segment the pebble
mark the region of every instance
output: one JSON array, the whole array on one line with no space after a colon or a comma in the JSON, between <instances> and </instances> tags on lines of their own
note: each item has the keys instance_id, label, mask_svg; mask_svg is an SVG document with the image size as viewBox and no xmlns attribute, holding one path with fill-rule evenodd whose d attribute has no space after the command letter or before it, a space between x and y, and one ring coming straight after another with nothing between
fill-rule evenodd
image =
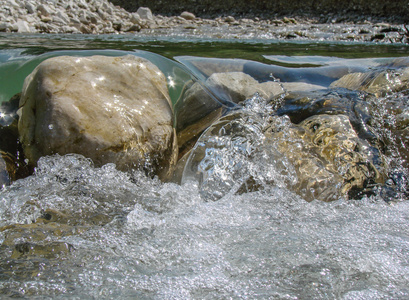
<instances>
[{"instance_id":1,"label":"pebble","mask_svg":"<svg viewBox=\"0 0 409 300\"><path fill-rule=\"evenodd\" d=\"M138 11L131 13L117 6L115 6L107 0L94 1L72 0L67 3L62 1L57 1L39 0L35 1L29 0L0 0L0 32L37 33L84 33L89 34L130 32L135 31L139 31L142 27L146 28L155 23L155 19L150 9L141 7ZM151 24L147 25L148 20Z\"/></svg>"},{"instance_id":2,"label":"pebble","mask_svg":"<svg viewBox=\"0 0 409 300\"><path fill-rule=\"evenodd\" d=\"M187 11L183 12L182 12L180 16L185 19L188 20L194 20L196 18L194 14L189 12L185 12Z\"/></svg>"}]
</instances>

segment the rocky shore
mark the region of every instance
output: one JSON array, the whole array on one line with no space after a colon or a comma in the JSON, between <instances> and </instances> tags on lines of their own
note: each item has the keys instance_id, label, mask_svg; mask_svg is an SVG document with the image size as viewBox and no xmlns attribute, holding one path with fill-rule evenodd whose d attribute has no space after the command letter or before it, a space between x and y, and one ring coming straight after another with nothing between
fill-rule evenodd
<instances>
[{"instance_id":1,"label":"rocky shore","mask_svg":"<svg viewBox=\"0 0 409 300\"><path fill-rule=\"evenodd\" d=\"M153 13L148 7L140 7L134 12L130 12L105 0L100 1L92 0L72 0L68 2L59 0L26 0L22 1L10 0L0 0L0 32L31 33L106 34L127 34L177 36L196 36L213 38L268 39L315 40L328 40L351 41L397 43L408 43L409 32L404 23L397 23L396 20L403 22L402 19L375 18L370 16L354 19L334 14L329 14L318 17L308 16L289 17L273 15L269 17L263 15L251 17L239 17L226 14L213 18L203 18L186 11L174 16L167 16Z\"/></svg>"},{"instance_id":2,"label":"rocky shore","mask_svg":"<svg viewBox=\"0 0 409 300\"><path fill-rule=\"evenodd\" d=\"M409 22L409 7L407 1L403 0L386 0L382 1L364 0L341 1L333 0L276 0L272 1L260 0L227 0L220 2L212 0L174 0L170 1L164 0L159 1L141 0L110 0L111 2L124 8L129 11L135 11L140 7L148 7L157 14L161 14L169 16L181 14L184 11L189 11L201 17L210 18L215 18L222 15L231 15L242 18L253 18L258 17L262 19L271 19L272 17L295 16L306 16L316 18L321 23L329 22L334 19L338 19L344 22L349 21L355 22L364 20L370 18L396 23L405 22Z\"/></svg>"}]
</instances>

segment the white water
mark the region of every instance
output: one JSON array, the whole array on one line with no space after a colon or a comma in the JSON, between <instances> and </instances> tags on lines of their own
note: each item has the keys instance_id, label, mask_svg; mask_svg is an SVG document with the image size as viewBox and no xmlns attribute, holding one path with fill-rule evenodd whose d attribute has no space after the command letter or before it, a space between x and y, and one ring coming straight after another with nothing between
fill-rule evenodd
<instances>
[{"instance_id":1,"label":"white water","mask_svg":"<svg viewBox=\"0 0 409 300\"><path fill-rule=\"evenodd\" d=\"M307 202L284 189L268 187L263 191L239 195L228 195L215 202L203 202L196 186L190 183L180 186L169 183L164 184L137 173L131 176L117 171L110 165L100 168L93 168L88 161L78 156L43 158L36 175L18 181L0 192L2 224L30 222L38 217L44 209L50 208L73 215L72 223L89 225L85 232L63 237L49 236L40 243L67 242L75 249L59 258L36 256L17 260L2 256L0 290L7 295L72 298L205 299L225 298L242 299L386 299L403 299L409 297L409 203L405 201L390 205L376 198L365 198L359 201ZM105 225L92 225L91 219L98 213L111 216L112 220ZM29 232L17 241L23 243L32 239Z\"/></svg>"}]
</instances>

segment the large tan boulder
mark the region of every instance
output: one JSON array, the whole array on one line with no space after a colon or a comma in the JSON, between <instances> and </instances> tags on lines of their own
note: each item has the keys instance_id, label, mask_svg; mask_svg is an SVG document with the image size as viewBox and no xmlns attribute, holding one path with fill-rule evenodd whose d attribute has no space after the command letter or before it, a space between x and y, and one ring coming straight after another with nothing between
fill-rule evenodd
<instances>
[{"instance_id":1,"label":"large tan boulder","mask_svg":"<svg viewBox=\"0 0 409 300\"><path fill-rule=\"evenodd\" d=\"M64 56L51 58L41 63L25 80L21 96L19 113L20 117L18 127L25 154L31 164L35 164L40 157L46 155L76 153L81 154L92 159L97 166L112 162L121 170L127 170L133 168L142 168L159 175L166 173L177 157L176 139L172 123L172 107L165 76L155 65L143 58L128 55L121 57L93 56L89 57L70 57Z\"/></svg>"}]
</instances>

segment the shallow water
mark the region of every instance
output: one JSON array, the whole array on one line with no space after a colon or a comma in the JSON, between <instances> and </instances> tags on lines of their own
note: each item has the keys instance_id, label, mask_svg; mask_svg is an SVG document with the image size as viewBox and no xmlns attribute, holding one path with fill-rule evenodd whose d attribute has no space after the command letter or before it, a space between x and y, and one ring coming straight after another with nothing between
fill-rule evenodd
<instances>
[{"instance_id":1,"label":"shallow water","mask_svg":"<svg viewBox=\"0 0 409 300\"><path fill-rule=\"evenodd\" d=\"M97 168L88 160L78 155L54 156L41 159L34 175L18 180L0 191L0 293L5 296L28 298L79 298L204 299L226 298L243 299L405 299L409 297L409 208L406 191L405 145L393 132L403 121L390 112L407 110L407 93L402 91L367 100L373 112L370 125L376 129L373 133L388 145L385 157L394 187L392 200L384 195L391 190L382 186L375 192L350 201L343 196L332 202L306 201L291 188L297 177L284 157L262 145L262 124L278 110L259 97L248 100L240 110L221 93L208 90L223 108L247 116L246 122L237 124L241 130L232 135L222 135L216 138L202 135L195 149L214 143L205 160L201 160L201 179L190 173L191 168L197 167L192 157L184 172L182 184L164 183L138 172L124 173L116 170L114 164ZM120 38L63 37L35 37L24 45L18 36L6 35L7 40L0 51L2 84L0 93L1 101L5 101L21 89L22 80L42 59L59 54L88 55L94 54L122 55L125 50L152 60L176 83L170 90L173 102L177 103L185 82L191 80L204 83L213 65L229 69L246 66L246 72L259 75L261 80L272 72L283 82L291 79L327 87L333 80L333 73L372 70L391 61L380 57L405 56L405 47L348 44L258 43L222 43L214 41L143 41ZM240 184L250 175L259 180L262 188L240 193ZM285 129L290 119L284 116L276 116L275 122ZM308 114L308 108L293 107ZM360 61L340 58L362 58ZM79 49L92 51L79 53ZM3 127L8 121L3 117Z\"/></svg>"}]
</instances>

